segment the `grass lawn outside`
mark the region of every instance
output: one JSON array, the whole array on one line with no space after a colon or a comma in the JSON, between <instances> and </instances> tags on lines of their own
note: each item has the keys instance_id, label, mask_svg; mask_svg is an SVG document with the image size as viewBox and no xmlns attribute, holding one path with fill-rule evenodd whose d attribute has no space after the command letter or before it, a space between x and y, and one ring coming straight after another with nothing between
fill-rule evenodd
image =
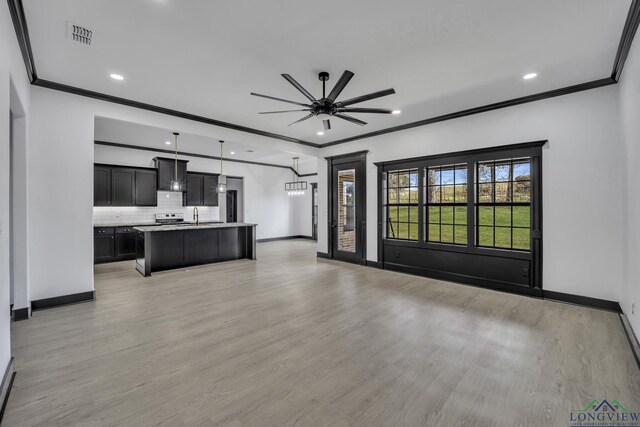
<instances>
[{"instance_id":1,"label":"grass lawn outside","mask_svg":"<svg viewBox=\"0 0 640 427\"><path fill-rule=\"evenodd\" d=\"M479 246L524 250L530 250L530 206L478 206L478 234ZM428 240L431 242L467 244L467 206L428 206ZM388 213L387 235L400 239L418 240L418 206L388 206Z\"/></svg>"}]
</instances>

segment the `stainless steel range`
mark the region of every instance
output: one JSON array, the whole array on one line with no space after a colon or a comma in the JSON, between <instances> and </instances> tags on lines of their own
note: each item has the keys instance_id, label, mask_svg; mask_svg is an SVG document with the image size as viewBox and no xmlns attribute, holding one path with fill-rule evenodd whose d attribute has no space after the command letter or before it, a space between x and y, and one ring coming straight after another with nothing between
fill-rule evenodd
<instances>
[{"instance_id":1,"label":"stainless steel range","mask_svg":"<svg viewBox=\"0 0 640 427\"><path fill-rule=\"evenodd\" d=\"M155 214L156 223L160 225L174 225L179 224L184 222L184 214L180 213L164 213L162 214Z\"/></svg>"}]
</instances>

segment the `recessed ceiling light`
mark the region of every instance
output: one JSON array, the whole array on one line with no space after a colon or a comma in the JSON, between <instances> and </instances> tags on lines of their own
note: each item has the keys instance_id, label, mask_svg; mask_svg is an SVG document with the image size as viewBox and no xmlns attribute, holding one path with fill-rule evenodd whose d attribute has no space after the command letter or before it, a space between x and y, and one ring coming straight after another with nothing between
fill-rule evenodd
<instances>
[{"instance_id":1,"label":"recessed ceiling light","mask_svg":"<svg viewBox=\"0 0 640 427\"><path fill-rule=\"evenodd\" d=\"M167 145L171 145L171 141L167 141L169 140L165 141L166 146Z\"/></svg>"},{"instance_id":2,"label":"recessed ceiling light","mask_svg":"<svg viewBox=\"0 0 640 427\"><path fill-rule=\"evenodd\" d=\"M233 155L236 153L233 151L231 151L230 154Z\"/></svg>"},{"instance_id":3,"label":"recessed ceiling light","mask_svg":"<svg viewBox=\"0 0 640 427\"><path fill-rule=\"evenodd\" d=\"M397 115L401 114L401 110L393 110L392 113L393 115Z\"/></svg>"},{"instance_id":4,"label":"recessed ceiling light","mask_svg":"<svg viewBox=\"0 0 640 427\"><path fill-rule=\"evenodd\" d=\"M537 77L537 73L533 72L535 73L529 73L523 76L523 79L527 80L532 79L536 77Z\"/></svg>"},{"instance_id":5,"label":"recessed ceiling light","mask_svg":"<svg viewBox=\"0 0 640 427\"><path fill-rule=\"evenodd\" d=\"M120 81L124 80L124 77L122 75L114 73L113 73L109 75L112 79Z\"/></svg>"},{"instance_id":6,"label":"recessed ceiling light","mask_svg":"<svg viewBox=\"0 0 640 427\"><path fill-rule=\"evenodd\" d=\"M317 134L319 136L323 136L324 134L324 132L322 131L318 131Z\"/></svg>"}]
</instances>

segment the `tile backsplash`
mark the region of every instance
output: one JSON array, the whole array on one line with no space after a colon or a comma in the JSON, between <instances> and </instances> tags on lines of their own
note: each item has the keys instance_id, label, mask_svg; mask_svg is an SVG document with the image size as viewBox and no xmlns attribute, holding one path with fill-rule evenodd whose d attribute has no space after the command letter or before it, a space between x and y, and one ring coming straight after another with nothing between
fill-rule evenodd
<instances>
[{"instance_id":1,"label":"tile backsplash","mask_svg":"<svg viewBox=\"0 0 640 427\"><path fill-rule=\"evenodd\" d=\"M151 223L155 222L155 213L183 213L186 221L192 221L193 207L182 206L182 202L183 198L182 193L162 191L157 191L157 207L93 207L93 223L97 226L107 224L114 224L129 225ZM219 207L198 206L199 221L216 221L220 219L219 211Z\"/></svg>"}]
</instances>

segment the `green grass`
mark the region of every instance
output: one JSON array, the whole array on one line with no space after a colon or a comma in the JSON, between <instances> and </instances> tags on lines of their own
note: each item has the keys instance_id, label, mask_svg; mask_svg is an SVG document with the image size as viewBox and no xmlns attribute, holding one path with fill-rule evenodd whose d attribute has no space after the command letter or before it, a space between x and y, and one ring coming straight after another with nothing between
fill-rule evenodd
<instances>
[{"instance_id":1,"label":"green grass","mask_svg":"<svg viewBox=\"0 0 640 427\"><path fill-rule=\"evenodd\" d=\"M480 206L478 213L478 238L480 246L529 250L530 240L530 208L526 206L505 207L501 206L494 207L490 206ZM434 242L462 244L467 245L467 206L430 206L428 210L428 240ZM418 206L413 206L389 207L389 219L392 223L396 238L414 240L418 240ZM513 224L512 220L511 209L513 209ZM388 229L389 236L392 230Z\"/></svg>"}]
</instances>

